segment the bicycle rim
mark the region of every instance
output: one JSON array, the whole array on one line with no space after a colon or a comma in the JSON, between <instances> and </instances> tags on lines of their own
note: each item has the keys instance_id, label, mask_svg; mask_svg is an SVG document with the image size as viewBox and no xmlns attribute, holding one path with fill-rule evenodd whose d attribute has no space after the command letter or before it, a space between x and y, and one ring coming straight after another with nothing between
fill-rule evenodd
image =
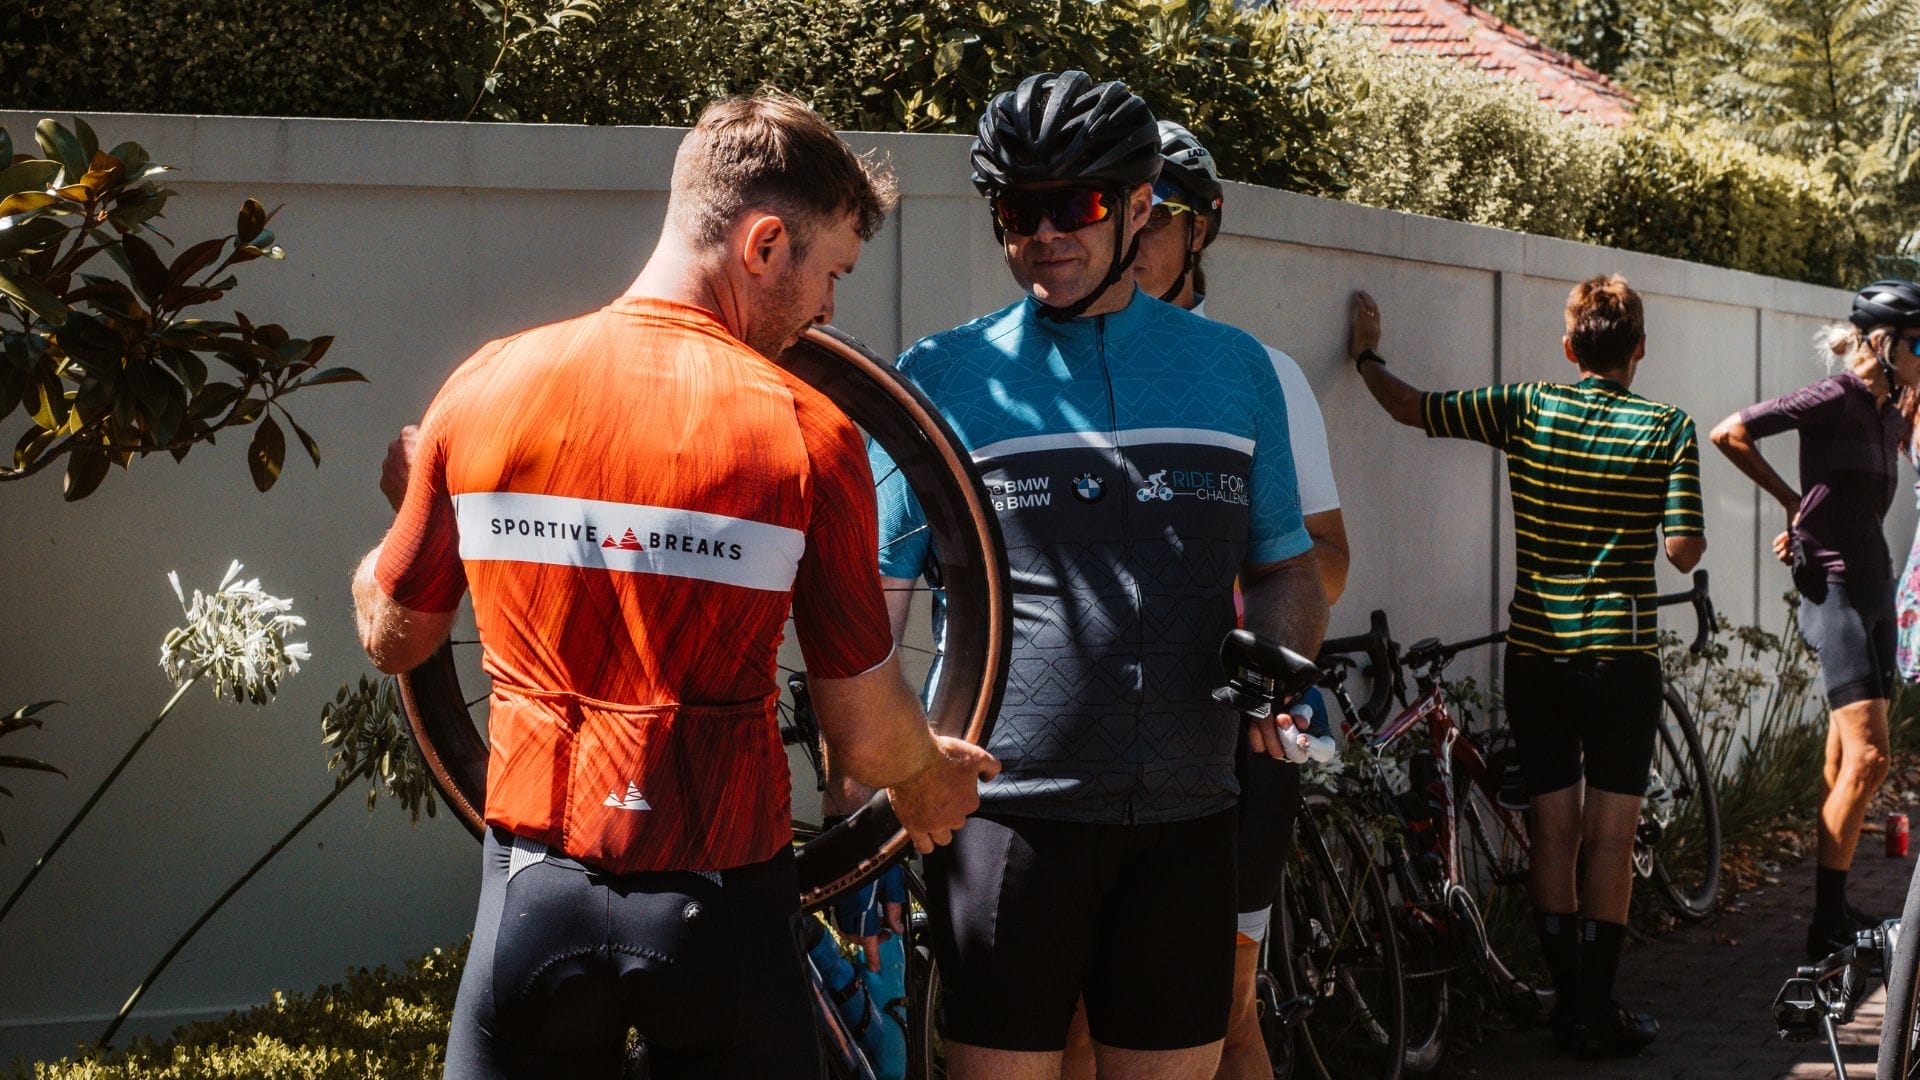
<instances>
[{"instance_id":1,"label":"bicycle rim","mask_svg":"<svg viewBox=\"0 0 1920 1080\"><path fill-rule=\"evenodd\" d=\"M1435 913L1402 850L1393 853L1393 867L1386 880L1401 961L1406 1035L1405 1071L1416 1075L1438 1070L1444 1053L1449 1006L1449 976L1458 963L1441 927L1435 924Z\"/></svg>"},{"instance_id":2,"label":"bicycle rim","mask_svg":"<svg viewBox=\"0 0 1920 1080\"><path fill-rule=\"evenodd\" d=\"M964 447L929 400L881 358L842 331L812 326L777 362L822 393L889 454L924 509L939 583L946 600L945 634L937 648L942 675L927 709L936 731L984 744L999 702L1009 656L1009 589L998 522ZM404 710L435 784L455 815L476 838L483 833L487 744L482 732L485 694L462 686L463 668L470 686L478 683L477 662L443 646L430 660L399 679ZM882 792L846 821L801 844L797 859L803 907L814 908L884 867L908 842Z\"/></svg>"},{"instance_id":3,"label":"bicycle rim","mask_svg":"<svg viewBox=\"0 0 1920 1080\"><path fill-rule=\"evenodd\" d=\"M1454 794L1460 867L1458 881L1467 905L1454 904L1458 944L1475 952L1474 960L1509 1004L1537 1009L1542 1003L1536 986L1545 985L1540 973L1515 962L1532 937L1531 905L1526 888L1529 864L1525 837L1507 824L1479 785L1462 776Z\"/></svg>"},{"instance_id":4,"label":"bicycle rim","mask_svg":"<svg viewBox=\"0 0 1920 1080\"><path fill-rule=\"evenodd\" d=\"M1655 746L1654 768L1657 780L1672 795L1671 820L1661 827L1659 840L1652 853L1654 878L1677 916L1688 921L1700 921L1712 912L1720 881L1721 838L1715 790L1703 745L1683 699L1670 683L1663 688L1663 716Z\"/></svg>"},{"instance_id":5,"label":"bicycle rim","mask_svg":"<svg viewBox=\"0 0 1920 1080\"><path fill-rule=\"evenodd\" d=\"M1920 1080L1920 872L1910 880L1902 914L1901 931L1888 962L1886 986L1887 1000L1881 1035L1876 1075L1877 1080Z\"/></svg>"},{"instance_id":6,"label":"bicycle rim","mask_svg":"<svg viewBox=\"0 0 1920 1080\"><path fill-rule=\"evenodd\" d=\"M1394 1080L1401 1075L1406 1044L1403 977L1384 871L1364 833L1326 799L1309 799L1302 808L1295 858L1291 860L1283 900L1282 945L1293 993L1310 996L1314 1005L1300 1026L1301 1058L1315 1074L1329 1080Z\"/></svg>"}]
</instances>

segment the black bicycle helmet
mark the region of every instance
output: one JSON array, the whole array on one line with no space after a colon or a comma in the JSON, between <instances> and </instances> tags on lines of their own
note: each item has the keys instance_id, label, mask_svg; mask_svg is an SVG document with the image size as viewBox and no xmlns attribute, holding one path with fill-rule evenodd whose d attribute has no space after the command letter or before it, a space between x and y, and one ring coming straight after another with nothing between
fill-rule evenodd
<instances>
[{"instance_id":1,"label":"black bicycle helmet","mask_svg":"<svg viewBox=\"0 0 1920 1080\"><path fill-rule=\"evenodd\" d=\"M1895 279L1884 279L1866 286L1853 299L1849 321L1864 334L1878 327L1891 326L1897 330L1920 327L1920 287L1911 282ZM1877 352L1876 358L1889 387L1900 387L1900 382L1892 358L1892 343L1889 339L1886 348Z\"/></svg>"},{"instance_id":2,"label":"black bicycle helmet","mask_svg":"<svg viewBox=\"0 0 1920 1080\"><path fill-rule=\"evenodd\" d=\"M1156 179L1162 166L1157 126L1145 102L1117 80L1096 84L1083 70L1028 76L1014 90L995 95L981 118L972 151L973 182L982 196L992 197L1008 189L1051 181L1079 181L1121 194ZM1138 232L1122 251L1127 213L1114 213L1115 254L1103 280L1075 303L1060 307L1040 304L1040 315L1062 323L1077 317L1123 278L1138 251ZM996 237L1004 235L996 219Z\"/></svg>"},{"instance_id":3,"label":"black bicycle helmet","mask_svg":"<svg viewBox=\"0 0 1920 1080\"><path fill-rule=\"evenodd\" d=\"M1920 326L1920 287L1909 281L1889 279L1874 282L1862 289L1854 298L1849 321L1863 332L1882 325L1905 329Z\"/></svg>"},{"instance_id":4,"label":"black bicycle helmet","mask_svg":"<svg viewBox=\"0 0 1920 1080\"><path fill-rule=\"evenodd\" d=\"M1158 122L1160 153L1164 161L1160 177L1172 181L1193 200L1194 208L1209 221L1208 233L1204 243L1209 244L1218 236L1222 221L1223 192L1216 163L1210 153L1186 127L1172 121L1162 120Z\"/></svg>"},{"instance_id":5,"label":"black bicycle helmet","mask_svg":"<svg viewBox=\"0 0 1920 1080\"><path fill-rule=\"evenodd\" d=\"M1144 101L1118 80L1095 84L1083 70L1028 76L1016 89L995 95L981 118L971 156L974 184L983 196L991 196L1009 188L1054 180L1078 180L1118 189L1154 180L1161 165L1159 141L1153 116Z\"/></svg>"}]
</instances>

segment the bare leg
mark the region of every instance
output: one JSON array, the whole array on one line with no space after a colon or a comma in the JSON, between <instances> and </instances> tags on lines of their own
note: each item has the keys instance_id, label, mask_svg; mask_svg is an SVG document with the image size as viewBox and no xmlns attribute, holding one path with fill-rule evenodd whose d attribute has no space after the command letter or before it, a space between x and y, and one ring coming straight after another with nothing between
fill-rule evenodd
<instances>
[{"instance_id":1,"label":"bare leg","mask_svg":"<svg viewBox=\"0 0 1920 1080\"><path fill-rule=\"evenodd\" d=\"M1566 788L1531 797L1529 810L1530 857L1529 890L1535 911L1570 914L1580 910L1576 880L1582 845L1582 784L1578 783Z\"/></svg>"},{"instance_id":2,"label":"bare leg","mask_svg":"<svg viewBox=\"0 0 1920 1080\"><path fill-rule=\"evenodd\" d=\"M1096 1042L1095 1047L1100 1076L1105 1080L1206 1080L1213 1076L1220 1060L1223 1045L1220 1040L1202 1046L1164 1051L1144 1051L1113 1048Z\"/></svg>"},{"instance_id":3,"label":"bare leg","mask_svg":"<svg viewBox=\"0 0 1920 1080\"><path fill-rule=\"evenodd\" d=\"M1888 703L1885 699L1872 699L1843 706L1831 712L1827 776L1830 789L1821 808L1817 861L1821 867L1843 871L1850 868L1869 803L1885 779L1889 768L1887 713Z\"/></svg>"},{"instance_id":4,"label":"bare leg","mask_svg":"<svg viewBox=\"0 0 1920 1080\"><path fill-rule=\"evenodd\" d=\"M1581 857L1585 871L1578 910L1589 918L1620 924L1627 923L1633 883L1632 850L1642 803L1641 797L1591 789L1585 795L1582 823Z\"/></svg>"},{"instance_id":5,"label":"bare leg","mask_svg":"<svg viewBox=\"0 0 1920 1080\"><path fill-rule=\"evenodd\" d=\"M1094 1046L1089 1030L1084 998L1076 1006L1074 1017L1069 1027L1061 1074L1062 1080L1093 1080L1097 1075Z\"/></svg>"},{"instance_id":6,"label":"bare leg","mask_svg":"<svg viewBox=\"0 0 1920 1080\"><path fill-rule=\"evenodd\" d=\"M1273 1070L1258 1022L1254 988L1260 945L1241 939L1236 941L1234 968L1233 998L1221 1063L1215 1075L1216 1080L1271 1080Z\"/></svg>"}]
</instances>

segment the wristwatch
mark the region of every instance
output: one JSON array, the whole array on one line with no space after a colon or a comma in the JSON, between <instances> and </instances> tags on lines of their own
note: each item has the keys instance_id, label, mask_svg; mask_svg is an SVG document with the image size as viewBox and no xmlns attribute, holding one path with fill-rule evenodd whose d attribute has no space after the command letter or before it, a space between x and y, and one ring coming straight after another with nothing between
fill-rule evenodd
<instances>
[{"instance_id":1,"label":"wristwatch","mask_svg":"<svg viewBox=\"0 0 1920 1080\"><path fill-rule=\"evenodd\" d=\"M1363 362L1371 360L1387 367L1387 361L1370 348L1362 350L1353 360L1356 371L1360 370L1360 366Z\"/></svg>"}]
</instances>

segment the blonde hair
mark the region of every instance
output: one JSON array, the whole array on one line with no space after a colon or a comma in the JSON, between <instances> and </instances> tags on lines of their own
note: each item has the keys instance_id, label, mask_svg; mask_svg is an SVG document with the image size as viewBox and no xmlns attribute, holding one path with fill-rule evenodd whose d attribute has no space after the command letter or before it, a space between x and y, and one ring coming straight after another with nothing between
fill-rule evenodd
<instances>
[{"instance_id":1,"label":"blonde hair","mask_svg":"<svg viewBox=\"0 0 1920 1080\"><path fill-rule=\"evenodd\" d=\"M1816 357L1829 372L1850 366L1854 359L1863 353L1872 354L1874 350L1870 332L1865 332L1850 322L1840 322L1825 326L1816 332L1813 339L1815 345Z\"/></svg>"},{"instance_id":2,"label":"blonde hair","mask_svg":"<svg viewBox=\"0 0 1920 1080\"><path fill-rule=\"evenodd\" d=\"M897 184L888 165L856 155L802 99L781 90L765 89L754 95L726 99L710 104L679 146L672 175L668 212L677 229L695 245L708 248L721 242L743 212L756 208L779 216L792 228L794 258L803 258L816 227L850 214L862 241L873 238L897 202Z\"/></svg>"}]
</instances>

